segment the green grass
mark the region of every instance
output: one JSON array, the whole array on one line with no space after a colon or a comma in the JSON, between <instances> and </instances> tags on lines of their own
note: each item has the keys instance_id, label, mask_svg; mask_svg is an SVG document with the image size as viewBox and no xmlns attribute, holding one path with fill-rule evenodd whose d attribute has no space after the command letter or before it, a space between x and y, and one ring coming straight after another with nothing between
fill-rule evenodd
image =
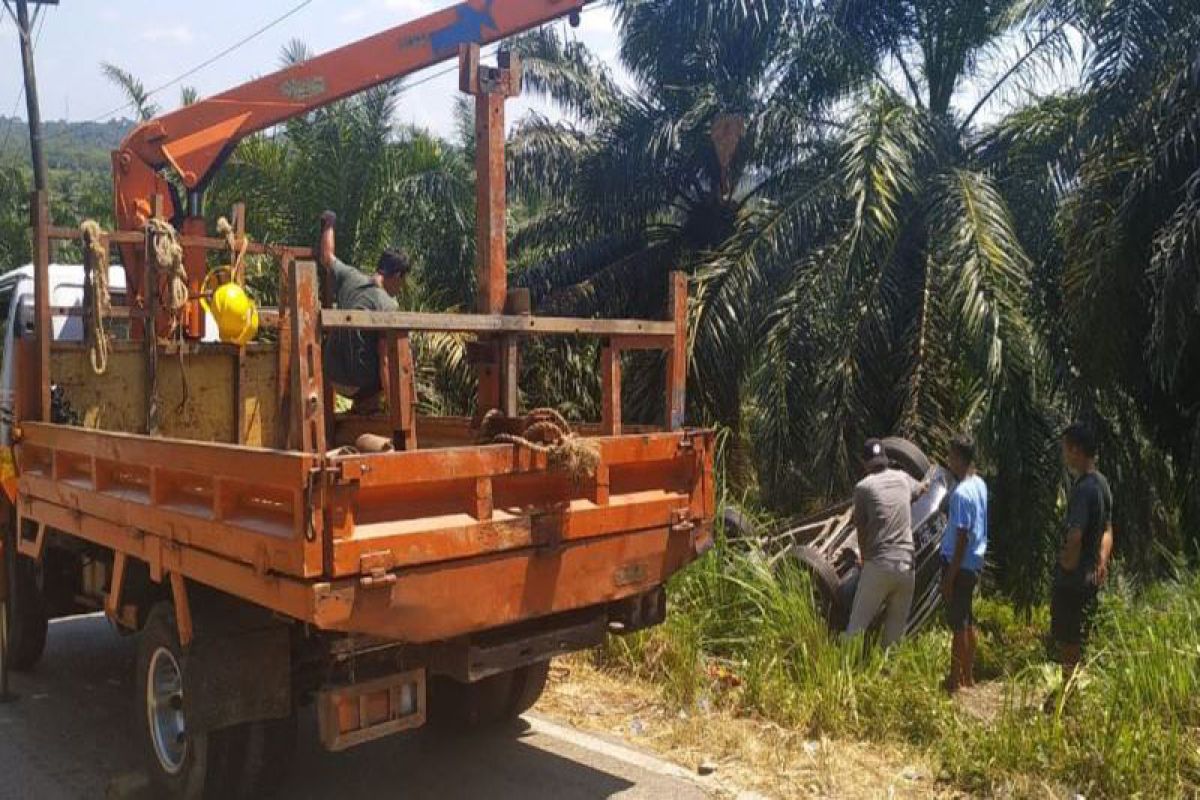
<instances>
[{"instance_id":1,"label":"green grass","mask_svg":"<svg viewBox=\"0 0 1200 800\"><path fill-rule=\"evenodd\" d=\"M1026 614L993 597L976 604L981 634L977 672L981 680L1002 681L1004 702L993 720L981 721L945 698L939 687L948 665L949 635L939 627L904 642L888 654L860 641L844 642L830 634L810 603L806 577L790 569L774 570L763 553L738 550L723 544L676 579L670 589L671 610L664 626L629 637L612 639L598 656L603 666L637 675L659 685L666 699L683 707L717 706L764 717L812 735L910 743L938 756L947 781L973 792L1045 782L1090 796L1190 797L1200 791L1200 579L1190 577L1140 593L1118 588L1106 596L1086 666L1057 713L1043 713L1040 702L1056 687L1058 669L1048 662L1044 640L1049 618L1044 608Z\"/></svg>"}]
</instances>

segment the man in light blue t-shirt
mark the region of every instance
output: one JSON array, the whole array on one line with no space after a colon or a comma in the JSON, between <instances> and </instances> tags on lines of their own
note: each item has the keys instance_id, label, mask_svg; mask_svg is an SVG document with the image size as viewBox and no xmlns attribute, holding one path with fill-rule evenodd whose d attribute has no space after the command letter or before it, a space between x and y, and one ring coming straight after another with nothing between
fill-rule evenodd
<instances>
[{"instance_id":1,"label":"man in light blue t-shirt","mask_svg":"<svg viewBox=\"0 0 1200 800\"><path fill-rule=\"evenodd\" d=\"M965 434L954 438L950 446L947 466L959 481L948 499L948 523L941 543L941 556L943 564L942 595L947 611L947 621L953 633L950 672L945 684L946 690L952 694L962 687L974 686L973 666L977 636L972 613L973 596L984 564L988 535L988 493L986 484L976 473L974 440Z\"/></svg>"}]
</instances>

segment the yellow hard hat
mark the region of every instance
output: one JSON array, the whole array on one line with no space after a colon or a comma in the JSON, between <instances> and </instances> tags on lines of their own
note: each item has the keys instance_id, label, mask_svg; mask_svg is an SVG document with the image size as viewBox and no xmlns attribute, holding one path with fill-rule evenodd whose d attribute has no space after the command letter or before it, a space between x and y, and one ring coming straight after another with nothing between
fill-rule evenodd
<instances>
[{"instance_id":1,"label":"yellow hard hat","mask_svg":"<svg viewBox=\"0 0 1200 800\"><path fill-rule=\"evenodd\" d=\"M244 345L254 339L259 329L259 315L255 304L242 287L233 282L227 282L216 288L209 299L206 292L202 299L202 303L205 309L216 321L220 340L226 344ZM218 271L214 271L209 277L215 276Z\"/></svg>"}]
</instances>

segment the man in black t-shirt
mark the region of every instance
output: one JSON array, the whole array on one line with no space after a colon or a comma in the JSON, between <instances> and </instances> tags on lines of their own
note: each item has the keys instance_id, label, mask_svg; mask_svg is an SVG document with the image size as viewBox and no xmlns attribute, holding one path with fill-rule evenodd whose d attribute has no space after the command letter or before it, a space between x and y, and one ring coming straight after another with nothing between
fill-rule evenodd
<instances>
[{"instance_id":1,"label":"man in black t-shirt","mask_svg":"<svg viewBox=\"0 0 1200 800\"><path fill-rule=\"evenodd\" d=\"M1106 582L1113 543L1112 518L1113 499L1107 479L1096 468L1096 449L1094 435L1086 426L1076 423L1067 428L1062 437L1063 459L1075 479L1070 493L1064 527L1065 534L1054 576L1051 607L1051 631L1058 646L1064 681L1071 678L1079 661L1082 647L1086 643L1097 602L1098 591Z\"/></svg>"},{"instance_id":2,"label":"man in black t-shirt","mask_svg":"<svg viewBox=\"0 0 1200 800\"><path fill-rule=\"evenodd\" d=\"M401 250L387 250L380 257L376 273L370 276L336 258L334 231L337 217L331 212L325 212L321 219L321 238L319 250L319 263L328 273L334 301L337 308L345 310L398 311L399 307L394 297L404 287L410 267L408 256ZM376 332L353 329L336 329L328 335L323 350L324 375L338 393L353 400L355 414L368 414L378 410L380 397L387 393L385 338Z\"/></svg>"}]
</instances>

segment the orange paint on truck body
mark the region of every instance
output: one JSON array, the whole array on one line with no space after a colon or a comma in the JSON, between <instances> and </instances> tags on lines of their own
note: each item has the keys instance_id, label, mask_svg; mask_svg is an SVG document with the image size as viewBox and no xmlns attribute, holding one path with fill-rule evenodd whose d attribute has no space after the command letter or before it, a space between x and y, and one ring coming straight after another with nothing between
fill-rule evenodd
<instances>
[{"instance_id":1,"label":"orange paint on truck body","mask_svg":"<svg viewBox=\"0 0 1200 800\"><path fill-rule=\"evenodd\" d=\"M150 564L152 575L178 574L329 630L359 633L405 642L429 642L616 600L658 587L710 545L713 505L711 433L695 431L600 438L601 462L610 484L606 500L598 502L596 481L577 482L547 469L544 458L512 445L335 457L163 439L28 422L17 450L23 515ZM489 519L478 519L477 482L490 483L494 506ZM325 516L331 523L315 537L309 519Z\"/></svg>"}]
</instances>

